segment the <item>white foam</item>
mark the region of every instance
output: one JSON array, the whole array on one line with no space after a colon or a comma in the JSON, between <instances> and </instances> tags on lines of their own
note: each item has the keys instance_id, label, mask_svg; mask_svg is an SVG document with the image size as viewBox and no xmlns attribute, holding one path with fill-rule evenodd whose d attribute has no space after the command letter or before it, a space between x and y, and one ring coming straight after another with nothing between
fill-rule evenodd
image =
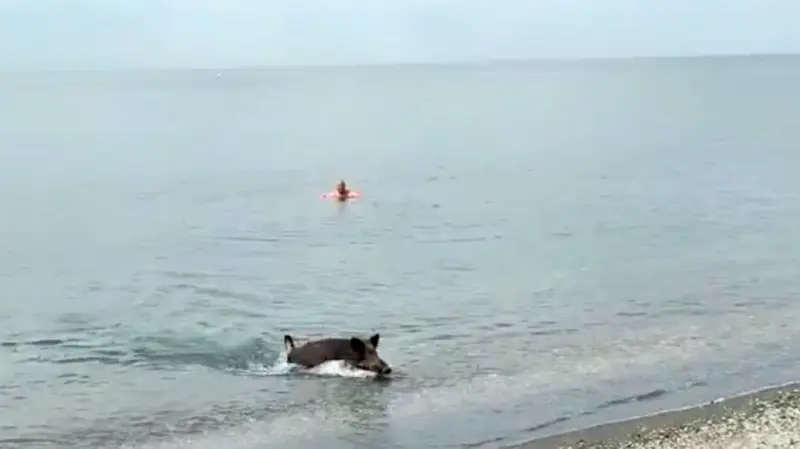
<instances>
[{"instance_id":1,"label":"white foam","mask_svg":"<svg viewBox=\"0 0 800 449\"><path fill-rule=\"evenodd\" d=\"M503 365L503 373L475 375L465 379L397 394L392 400L391 413L393 417L426 419L432 415L443 415L472 408L479 411L488 408L509 409L518 404L528 404L544 394L575 389L591 388L603 382L617 382L628 379L645 378L662 378L661 373L692 369L700 363L712 363L731 371L725 377L756 368L761 361L751 356L765 346L788 352L800 338L800 327L788 325L800 319L800 309L791 309L778 318L771 315L758 317L730 315L725 322L736 336L709 334L700 323L691 319L660 327L633 327L610 331L597 331L593 341L582 341L584 336L560 336L552 350L528 355L524 352L526 339L510 342L508 353L513 356L492 363ZM424 348L419 348L414 356L435 362L442 359L442 352L438 349L425 352ZM513 364L525 365L515 372L506 368ZM751 357L747 361L736 356L743 354ZM726 338L732 343L724 344Z\"/></svg>"},{"instance_id":2,"label":"white foam","mask_svg":"<svg viewBox=\"0 0 800 449\"><path fill-rule=\"evenodd\" d=\"M246 371L247 374L260 376L285 376L295 373L299 373L323 376L353 378L370 378L375 377L375 373L369 371L356 368L343 361L338 360L327 362L310 369L305 369L298 365L289 363L286 360L284 356L279 356L271 365L257 364L252 364Z\"/></svg>"},{"instance_id":3,"label":"white foam","mask_svg":"<svg viewBox=\"0 0 800 449\"><path fill-rule=\"evenodd\" d=\"M252 421L243 423L232 428L215 430L199 435L189 435L161 441L152 441L124 445L122 449L214 449L223 447L229 449L258 449L266 447L299 448L307 448L316 441L344 431L348 428L342 421L342 417L350 414L340 412L335 406L319 410L304 410L282 415L277 415L266 421ZM255 364L246 370L249 375L268 376L284 376L299 373L323 376L361 378L372 377L373 373L352 367L341 361L328 362L311 369L304 369L298 365L287 363L285 357L279 356L271 365Z\"/></svg>"},{"instance_id":4,"label":"white foam","mask_svg":"<svg viewBox=\"0 0 800 449\"><path fill-rule=\"evenodd\" d=\"M352 366L343 361L330 361L308 370L304 370L304 372L325 376L347 377L360 378L370 378L375 377L375 373L368 371L359 369Z\"/></svg>"},{"instance_id":5,"label":"white foam","mask_svg":"<svg viewBox=\"0 0 800 449\"><path fill-rule=\"evenodd\" d=\"M130 443L123 445L120 449L215 449L219 448L234 449L258 449L266 447L280 447L288 449L295 447L308 447L309 443L325 436L334 434L342 427L342 423L336 420L334 416L322 411L304 411L297 413L278 416L268 421L254 421L231 428L218 430L159 441L149 441L138 443Z\"/></svg>"}]
</instances>

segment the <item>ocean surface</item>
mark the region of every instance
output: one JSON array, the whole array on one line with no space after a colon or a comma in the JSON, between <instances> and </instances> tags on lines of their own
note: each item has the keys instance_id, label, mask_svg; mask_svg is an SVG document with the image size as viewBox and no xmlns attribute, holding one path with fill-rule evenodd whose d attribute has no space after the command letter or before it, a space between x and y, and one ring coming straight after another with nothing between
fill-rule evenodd
<instances>
[{"instance_id":1,"label":"ocean surface","mask_svg":"<svg viewBox=\"0 0 800 449\"><path fill-rule=\"evenodd\" d=\"M350 449L489 448L798 379L800 356L800 57L750 57L441 66L0 74L0 445L4 448L223 448ZM380 331L379 353L397 372L392 382L376 382L333 363L303 375L284 363L282 336L367 335ZM364 196L345 205L319 198L342 177Z\"/></svg>"}]
</instances>

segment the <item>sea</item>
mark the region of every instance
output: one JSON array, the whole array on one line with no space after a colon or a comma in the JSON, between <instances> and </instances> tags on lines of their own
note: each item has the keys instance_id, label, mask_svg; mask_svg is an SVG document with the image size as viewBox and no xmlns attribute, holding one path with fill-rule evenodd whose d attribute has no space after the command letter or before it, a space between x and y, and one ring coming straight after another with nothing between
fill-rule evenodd
<instances>
[{"instance_id":1,"label":"sea","mask_svg":"<svg viewBox=\"0 0 800 449\"><path fill-rule=\"evenodd\" d=\"M721 57L378 66L1 73L0 87L0 445L5 449L51 448L206 449L497 448L574 429L710 400L799 379L800 347L800 56ZM301 341L326 336L367 336L380 333L379 355L394 368L393 378L380 382L335 361L305 372L285 363L284 334ZM345 203L320 198L342 178L362 197Z\"/></svg>"}]
</instances>

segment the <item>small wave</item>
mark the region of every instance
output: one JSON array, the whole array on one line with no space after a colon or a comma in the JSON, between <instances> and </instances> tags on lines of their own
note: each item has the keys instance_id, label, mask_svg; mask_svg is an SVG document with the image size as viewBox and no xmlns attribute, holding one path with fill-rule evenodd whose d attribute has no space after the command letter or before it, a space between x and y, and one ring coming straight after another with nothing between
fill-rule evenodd
<instances>
[{"instance_id":1,"label":"small wave","mask_svg":"<svg viewBox=\"0 0 800 449\"><path fill-rule=\"evenodd\" d=\"M612 399L602 403L590 409L574 414L560 416L525 429L526 432L537 432L579 417L590 416L594 415L598 412L605 409L637 402L651 401L683 389L670 390L660 389L660 388L643 393ZM686 386L686 389L704 385L703 383L693 383Z\"/></svg>"},{"instance_id":2,"label":"small wave","mask_svg":"<svg viewBox=\"0 0 800 449\"><path fill-rule=\"evenodd\" d=\"M184 337L165 335L150 335L132 338L128 343L105 344L101 342L76 339L39 339L27 341L10 341L0 342L2 346L13 348L21 346L31 346L49 349L31 356L26 360L42 363L66 364L99 363L111 365L134 366L160 370L171 370L193 365L205 367L240 375L269 376L287 375L296 373L332 377L368 378L374 377L374 373L352 367L341 361L331 361L308 370L286 363L284 353L275 349L263 338L256 337L234 346L223 345L208 337Z\"/></svg>"},{"instance_id":3,"label":"small wave","mask_svg":"<svg viewBox=\"0 0 800 449\"><path fill-rule=\"evenodd\" d=\"M13 348L21 346L38 346L42 347L49 346L55 346L62 345L68 342L77 340L71 339L43 338L45 339L39 339L27 341L6 341L0 342L0 347L6 347Z\"/></svg>"},{"instance_id":4,"label":"small wave","mask_svg":"<svg viewBox=\"0 0 800 449\"><path fill-rule=\"evenodd\" d=\"M148 365L152 367L173 367L177 365L199 365L224 371L228 370L245 369L262 364L267 360L273 359L277 354L263 338L253 338L243 343L233 346L224 346L207 337L199 338L178 338L159 336L149 336L136 339L135 346L129 355L140 365Z\"/></svg>"},{"instance_id":5,"label":"small wave","mask_svg":"<svg viewBox=\"0 0 800 449\"><path fill-rule=\"evenodd\" d=\"M221 240L235 241L249 243L276 243L280 242L280 238L270 237L262 237L240 236L223 236L218 238Z\"/></svg>"},{"instance_id":6,"label":"small wave","mask_svg":"<svg viewBox=\"0 0 800 449\"><path fill-rule=\"evenodd\" d=\"M169 370L194 365L225 371L250 368L254 366L262 366L265 362L273 359L279 353L266 340L256 337L234 345L222 344L207 336L149 335L124 339L112 335L101 338L42 338L25 341L1 341L0 346L16 351L25 350L24 359L31 362L61 364L101 363L109 365L133 366Z\"/></svg>"},{"instance_id":7,"label":"small wave","mask_svg":"<svg viewBox=\"0 0 800 449\"><path fill-rule=\"evenodd\" d=\"M653 400L669 394L671 392L664 389L657 389L641 394L637 394L625 397L610 400L596 407L596 410L600 410L620 405L628 404L633 402L637 402ZM689 385L694 387L694 384Z\"/></svg>"},{"instance_id":8,"label":"small wave","mask_svg":"<svg viewBox=\"0 0 800 449\"><path fill-rule=\"evenodd\" d=\"M352 367L341 361L331 361L310 369L303 369L299 366L287 363L284 354L269 347L266 341L260 338L255 338L243 344L230 348L221 347L209 342L194 342L188 345L179 345L172 339L157 339L160 347L151 344L138 348L134 352L144 364L170 365L175 364L197 364L241 375L268 376L280 376L298 373L323 376L344 377L374 377L373 373ZM148 343L153 343L153 339L148 339Z\"/></svg>"}]
</instances>

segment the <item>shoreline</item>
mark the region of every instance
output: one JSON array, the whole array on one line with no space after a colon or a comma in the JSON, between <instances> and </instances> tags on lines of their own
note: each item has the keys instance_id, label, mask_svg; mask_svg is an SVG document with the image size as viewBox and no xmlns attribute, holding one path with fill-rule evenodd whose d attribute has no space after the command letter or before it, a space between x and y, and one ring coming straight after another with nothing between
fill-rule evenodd
<instances>
[{"instance_id":1,"label":"shoreline","mask_svg":"<svg viewBox=\"0 0 800 449\"><path fill-rule=\"evenodd\" d=\"M743 393L711 402L603 424L583 429L576 429L555 435L504 445L502 449L562 449L659 448L750 447L800 448L800 381Z\"/></svg>"}]
</instances>

